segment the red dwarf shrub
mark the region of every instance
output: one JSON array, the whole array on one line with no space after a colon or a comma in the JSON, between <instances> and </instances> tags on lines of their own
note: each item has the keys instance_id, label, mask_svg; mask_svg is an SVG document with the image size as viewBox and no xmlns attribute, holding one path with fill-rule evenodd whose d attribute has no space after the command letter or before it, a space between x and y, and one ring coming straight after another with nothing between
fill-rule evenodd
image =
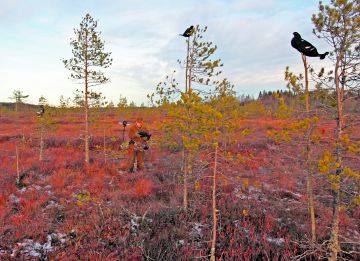
<instances>
[{"instance_id":1,"label":"red dwarf shrub","mask_svg":"<svg viewBox=\"0 0 360 261\"><path fill-rule=\"evenodd\" d=\"M153 187L153 185L152 181L145 179L140 179L140 180L136 182L135 187L135 192L137 196L141 197L145 197L149 195L152 191Z\"/></svg>"}]
</instances>

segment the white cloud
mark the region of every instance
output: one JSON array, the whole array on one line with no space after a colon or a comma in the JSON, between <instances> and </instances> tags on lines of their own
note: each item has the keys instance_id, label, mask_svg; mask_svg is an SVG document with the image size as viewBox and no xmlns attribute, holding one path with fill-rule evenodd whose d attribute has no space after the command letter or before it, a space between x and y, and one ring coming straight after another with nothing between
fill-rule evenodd
<instances>
[{"instance_id":1,"label":"white cloud","mask_svg":"<svg viewBox=\"0 0 360 261\"><path fill-rule=\"evenodd\" d=\"M41 93L56 105L60 95L71 96L73 91L79 87L66 78L70 74L63 66L60 59L72 56L69 41L73 35L72 28L77 27L85 12L94 13L94 18L99 20L99 29L103 32L102 37L105 41L105 50L111 52L115 63L104 73L111 78L111 82L99 88L105 95L116 102L120 94L139 103L146 102L146 94L152 92L158 82L163 80L167 74L180 69L176 61L179 58L185 58L185 41L177 35L191 24L209 25L206 37L218 45L218 55L224 62L223 75L235 84L239 92L255 94L264 89L284 87L283 74L286 64L300 72L302 68L300 57L290 45L293 31L299 31L303 37L318 46L320 51L325 49L325 45L311 34L310 14L316 11L316 5L297 10L289 7L283 10L287 2L270 0L258 1L203 1L199 2L183 1L168 2L159 0L152 2L138 0L117 2L107 1L105 5L98 6L94 0L87 5L81 1L77 1L68 13L62 12L71 6L68 2L57 1L53 6L49 4L44 8L34 5L31 10L41 10L21 18L24 7L20 8L21 3L17 0L16 5L7 4L4 0L0 0L0 9L12 10L8 16L17 24L0 24L0 29L7 38L0 40L0 47L7 52L3 55L0 69L6 90L0 94L0 100L6 100L13 90L19 88L29 92L31 100L36 102ZM178 81L183 82L181 69ZM310 61L322 64L314 58Z\"/></svg>"}]
</instances>

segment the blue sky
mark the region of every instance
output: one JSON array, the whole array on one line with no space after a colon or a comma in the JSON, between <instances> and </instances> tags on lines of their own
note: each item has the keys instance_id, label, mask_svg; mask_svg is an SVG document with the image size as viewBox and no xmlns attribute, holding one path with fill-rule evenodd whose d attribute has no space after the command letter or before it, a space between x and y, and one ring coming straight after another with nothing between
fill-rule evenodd
<instances>
[{"instance_id":1,"label":"blue sky","mask_svg":"<svg viewBox=\"0 0 360 261\"><path fill-rule=\"evenodd\" d=\"M186 54L185 40L177 35L192 24L208 25L208 31L205 38L218 45L217 57L221 58L224 64L222 77L226 77L233 83L238 94L248 94L256 96L260 90L272 90L286 87L282 75L287 64L296 72L302 72L301 56L290 46L293 31L297 31L306 39L314 44L322 53L327 48L326 44L312 34L311 14L318 11L318 1L290 0L214 0L210 1L200 0L196 1L142 0L49 0L45 1L35 0L0 0L0 48L1 52L0 73L0 101L8 101L14 89L20 89L30 95L27 102L36 103L42 94L52 105L58 105L60 95L71 98L75 89L82 87L68 79L69 73L60 60L71 57L70 39L73 35L73 28L77 28L83 16L88 12L99 22L98 27L102 32L102 38L105 42L105 50L112 52L113 64L109 69L103 70L111 82L96 88L116 104L121 95L138 104L142 102L147 103L146 95L154 91L156 85L175 69L177 72L176 77L181 85L184 81L184 73L178 65L177 59L183 59ZM316 69L325 64L317 58L310 58L310 62Z\"/></svg>"}]
</instances>

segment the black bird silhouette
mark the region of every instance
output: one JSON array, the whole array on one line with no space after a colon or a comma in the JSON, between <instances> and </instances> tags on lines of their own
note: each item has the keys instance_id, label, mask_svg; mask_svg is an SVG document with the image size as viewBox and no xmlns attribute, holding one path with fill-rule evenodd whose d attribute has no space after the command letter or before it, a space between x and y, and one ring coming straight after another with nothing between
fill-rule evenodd
<instances>
[{"instance_id":1,"label":"black bird silhouette","mask_svg":"<svg viewBox=\"0 0 360 261\"><path fill-rule=\"evenodd\" d=\"M42 105L40 105L39 111L36 112L36 113L38 117L42 117L45 112L44 106Z\"/></svg>"},{"instance_id":2,"label":"black bird silhouette","mask_svg":"<svg viewBox=\"0 0 360 261\"><path fill-rule=\"evenodd\" d=\"M292 47L296 49L300 52L306 56L313 57L320 57L321 60L325 58L329 53L330 52L326 52L322 54L319 54L317 50L312 44L301 38L301 36L298 32L294 32L293 34L294 36L291 41L291 43Z\"/></svg>"},{"instance_id":3,"label":"black bird silhouette","mask_svg":"<svg viewBox=\"0 0 360 261\"><path fill-rule=\"evenodd\" d=\"M189 26L191 27L187 28L183 34L180 34L180 36L189 37L194 33L194 26Z\"/></svg>"}]
</instances>

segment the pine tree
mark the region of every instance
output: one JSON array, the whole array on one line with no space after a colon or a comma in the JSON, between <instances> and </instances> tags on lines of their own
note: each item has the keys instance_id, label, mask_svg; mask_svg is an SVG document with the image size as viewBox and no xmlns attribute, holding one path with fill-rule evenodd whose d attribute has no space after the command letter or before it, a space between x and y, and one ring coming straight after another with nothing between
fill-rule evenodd
<instances>
[{"instance_id":1,"label":"pine tree","mask_svg":"<svg viewBox=\"0 0 360 261\"><path fill-rule=\"evenodd\" d=\"M72 50L73 58L63 60L65 67L71 71L71 78L84 84L84 93L85 99L84 103L85 113L85 162L89 164L89 121L88 119L89 115L88 111L89 105L88 101L90 92L89 88L96 85L103 84L110 80L98 68L108 68L112 63L111 53L104 51L104 42L100 38L101 32L96 31L97 27L97 22L92 18L90 14L86 14L81 23L79 29L74 29L75 37L70 43Z\"/></svg>"},{"instance_id":2,"label":"pine tree","mask_svg":"<svg viewBox=\"0 0 360 261\"><path fill-rule=\"evenodd\" d=\"M60 97L60 108L64 109L65 108L69 108L71 105L71 101L70 97L66 98L62 95Z\"/></svg>"},{"instance_id":3,"label":"pine tree","mask_svg":"<svg viewBox=\"0 0 360 261\"><path fill-rule=\"evenodd\" d=\"M214 76L217 76L222 73L218 69L223 66L220 59L216 59L212 60L215 53L217 49L217 47L213 42L209 41L204 41L203 38L207 30L207 26L203 27L197 25L191 38L187 39L190 41L189 50L189 55L184 63L179 60L178 61L180 65L185 65L186 69L188 70L187 75L186 83L188 92L192 89L192 82L199 84L203 84L208 85L215 82L211 81Z\"/></svg>"},{"instance_id":4,"label":"pine tree","mask_svg":"<svg viewBox=\"0 0 360 261\"><path fill-rule=\"evenodd\" d=\"M120 108L124 108L128 107L128 103L127 98L122 96L123 95L120 95L119 100L118 104L117 102L117 107Z\"/></svg>"},{"instance_id":5,"label":"pine tree","mask_svg":"<svg viewBox=\"0 0 360 261\"><path fill-rule=\"evenodd\" d=\"M41 96L39 99L39 105L46 106L45 113L40 115L37 117L37 121L38 129L40 137L39 156L39 160L42 161L44 160L44 155L45 143L44 139L47 132L54 131L56 130L56 120L53 119L53 115L49 112L47 105L47 101L45 97Z\"/></svg>"},{"instance_id":6,"label":"pine tree","mask_svg":"<svg viewBox=\"0 0 360 261\"><path fill-rule=\"evenodd\" d=\"M48 104L48 102L46 98L42 95L43 96L40 96L38 104L43 106L47 106Z\"/></svg>"},{"instance_id":7,"label":"pine tree","mask_svg":"<svg viewBox=\"0 0 360 261\"><path fill-rule=\"evenodd\" d=\"M339 227L342 183L345 168L343 158L346 147L344 147L344 132L346 125L344 111L344 104L346 99L351 97L351 92L360 88L359 80L360 36L360 2L357 0L331 0L329 4L325 5L319 2L319 13L312 15L312 21L315 27L314 32L318 37L324 39L333 49L330 54L330 58L333 62L335 69L327 74L322 69L317 76L318 81L327 87L335 89L336 95L336 120L337 124L336 131L335 165L336 167L334 173L329 176L331 178L333 197L333 214L329 249L330 253L329 260L336 260L341 250L339 240Z\"/></svg>"},{"instance_id":8,"label":"pine tree","mask_svg":"<svg viewBox=\"0 0 360 261\"><path fill-rule=\"evenodd\" d=\"M29 95L25 95L22 90L17 89L19 90L14 90L13 93L13 95L9 98L15 100L15 111L18 112L18 108L19 104L23 103L25 99L29 97Z\"/></svg>"}]
</instances>

